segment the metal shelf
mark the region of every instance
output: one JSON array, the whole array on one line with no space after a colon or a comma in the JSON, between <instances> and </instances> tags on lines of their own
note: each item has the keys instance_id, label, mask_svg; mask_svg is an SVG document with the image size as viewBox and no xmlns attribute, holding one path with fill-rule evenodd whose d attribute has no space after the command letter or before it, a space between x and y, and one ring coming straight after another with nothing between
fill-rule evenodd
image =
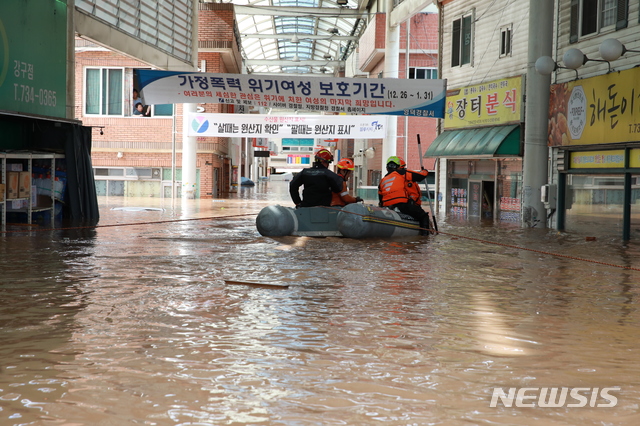
<instances>
[{"instance_id":1,"label":"metal shelf","mask_svg":"<svg viewBox=\"0 0 640 426\"><path fill-rule=\"evenodd\" d=\"M26 214L26 224L32 224L32 214L45 211L51 211L51 227L54 227L55 221L55 204L62 202L55 198L54 190L55 184L56 159L65 159L64 155L50 153L28 152L0 152L0 183L5 184L5 192L3 201L0 201L0 225L3 231L6 230L6 217L7 213L22 213ZM40 206L32 206L32 200L31 196L11 199L7 199L8 187L7 177L8 175L7 164L22 162L23 166L26 162L26 170L22 170L28 172L31 177L30 194L33 186L33 160L46 160L50 161L51 189L51 205L46 207ZM9 208L9 204L14 201L27 201L27 208L13 209Z\"/></svg>"}]
</instances>

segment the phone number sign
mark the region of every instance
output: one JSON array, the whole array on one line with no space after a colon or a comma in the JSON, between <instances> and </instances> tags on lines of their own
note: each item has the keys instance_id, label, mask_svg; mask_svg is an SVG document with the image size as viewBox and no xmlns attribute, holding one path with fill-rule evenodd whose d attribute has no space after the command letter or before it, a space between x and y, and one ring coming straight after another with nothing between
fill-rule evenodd
<instances>
[{"instance_id":1,"label":"phone number sign","mask_svg":"<svg viewBox=\"0 0 640 426\"><path fill-rule=\"evenodd\" d=\"M66 118L66 68L67 46L67 5L63 2L3 1L0 19L0 110L4 110L60 118Z\"/></svg>"}]
</instances>

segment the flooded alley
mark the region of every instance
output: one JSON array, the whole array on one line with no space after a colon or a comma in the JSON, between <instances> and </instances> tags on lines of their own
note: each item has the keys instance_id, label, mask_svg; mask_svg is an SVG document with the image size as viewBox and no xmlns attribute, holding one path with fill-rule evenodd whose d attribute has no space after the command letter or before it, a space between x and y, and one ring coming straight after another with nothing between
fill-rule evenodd
<instances>
[{"instance_id":1,"label":"flooded alley","mask_svg":"<svg viewBox=\"0 0 640 426\"><path fill-rule=\"evenodd\" d=\"M509 226L438 221L443 234L397 240L293 237L267 238L256 232L255 215L272 202L290 206L285 182L261 183L225 200L178 200L99 198L101 219L97 228L9 232L0 237L0 425L9 425L459 425L639 425L640 329L640 242L626 244L602 237L586 242L585 236ZM536 388L580 388L587 406L544 407L539 404ZM530 388L525 405L506 406L504 398L491 406L495 389ZM225 284L225 280L283 284L289 287L258 287ZM582 401L567 396L568 404Z\"/></svg>"}]
</instances>

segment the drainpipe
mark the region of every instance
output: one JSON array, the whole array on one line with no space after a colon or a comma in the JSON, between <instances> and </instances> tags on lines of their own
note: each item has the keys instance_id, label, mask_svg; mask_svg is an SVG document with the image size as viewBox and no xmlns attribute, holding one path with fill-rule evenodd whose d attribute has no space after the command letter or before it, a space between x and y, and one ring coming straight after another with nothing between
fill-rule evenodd
<instances>
[{"instance_id":1,"label":"drainpipe","mask_svg":"<svg viewBox=\"0 0 640 426\"><path fill-rule=\"evenodd\" d=\"M399 25L391 26L391 12L393 9L393 0L386 0L386 34L385 55L384 78L398 78L399 58L399 41L400 30ZM381 171L384 176L386 169L386 162L389 157L396 155L397 145L397 122L398 120L396 116L391 116L388 121L386 135L382 147L382 162Z\"/></svg>"},{"instance_id":2,"label":"drainpipe","mask_svg":"<svg viewBox=\"0 0 640 426\"><path fill-rule=\"evenodd\" d=\"M541 200L541 186L547 183L548 165L548 153L547 140L549 95L551 80L551 76L538 74L535 69L535 61L542 56L551 56L553 43L554 0L529 0L529 33L535 35L528 38L528 58L526 80L525 124L525 132L523 166L523 178L522 211L521 215L522 225L526 227L546 227L546 211Z\"/></svg>"}]
</instances>

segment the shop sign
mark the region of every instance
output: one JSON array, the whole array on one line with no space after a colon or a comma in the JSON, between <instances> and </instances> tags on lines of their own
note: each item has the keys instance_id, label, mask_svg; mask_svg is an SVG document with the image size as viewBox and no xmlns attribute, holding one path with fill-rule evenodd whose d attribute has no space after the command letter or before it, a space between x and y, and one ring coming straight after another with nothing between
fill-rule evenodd
<instances>
[{"instance_id":1,"label":"shop sign","mask_svg":"<svg viewBox=\"0 0 640 426\"><path fill-rule=\"evenodd\" d=\"M32 114L50 117L66 118L67 66L67 2L57 1L2 1L0 17L0 110Z\"/></svg>"},{"instance_id":2,"label":"shop sign","mask_svg":"<svg viewBox=\"0 0 640 426\"><path fill-rule=\"evenodd\" d=\"M444 123L445 129L454 129L470 127L492 126L521 123L522 119L522 96L523 78L520 76L493 81L481 84L448 91L446 99L445 119Z\"/></svg>"},{"instance_id":3,"label":"shop sign","mask_svg":"<svg viewBox=\"0 0 640 426\"><path fill-rule=\"evenodd\" d=\"M570 152L570 169L614 168L624 168L625 162L625 150L606 150L602 151Z\"/></svg>"},{"instance_id":4,"label":"shop sign","mask_svg":"<svg viewBox=\"0 0 640 426\"><path fill-rule=\"evenodd\" d=\"M639 68L627 70L575 81L552 85L550 101L548 141L549 146L587 145L631 142L640 140L640 72Z\"/></svg>"}]
</instances>

